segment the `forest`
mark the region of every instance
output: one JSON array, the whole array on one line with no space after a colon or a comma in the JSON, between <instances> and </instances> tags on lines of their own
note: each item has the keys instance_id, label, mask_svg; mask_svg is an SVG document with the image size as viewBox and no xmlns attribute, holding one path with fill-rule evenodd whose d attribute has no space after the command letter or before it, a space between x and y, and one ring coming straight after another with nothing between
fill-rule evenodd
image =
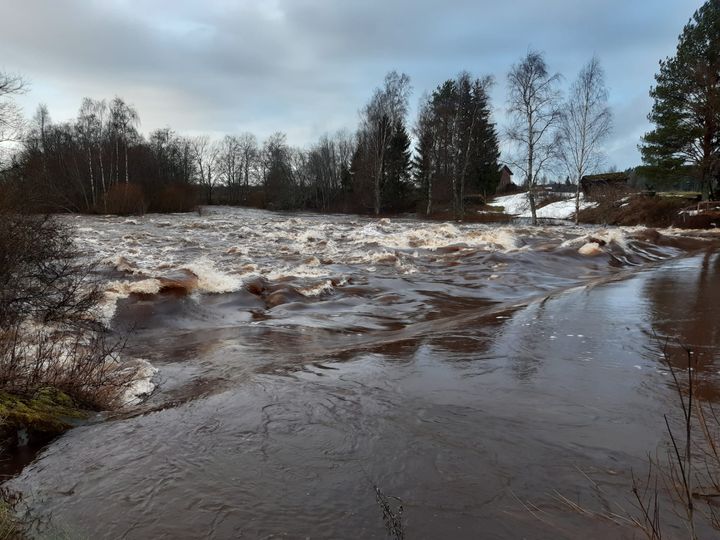
<instances>
[{"instance_id":1,"label":"forest","mask_svg":"<svg viewBox=\"0 0 720 540\"><path fill-rule=\"evenodd\" d=\"M277 210L305 210L368 213L415 211L421 201L428 210L432 203L449 204L457 214L462 212L465 193L494 193L498 178L499 145L497 130L491 118L488 90L490 78L474 78L466 72L441 84L423 103L422 112L415 126L408 126L408 102L411 90L409 76L391 71L360 113L357 132L341 131L323 136L308 149L289 146L285 133L276 132L260 143L252 132L225 136L216 140L206 136L186 137L166 128L142 135L139 111L119 96L109 100L83 99L75 120L55 124L46 106L40 105L26 127L19 148L2 174L4 189L20 190L29 204L38 211L53 212L109 213L178 212L192 210L198 203L244 205ZM412 151L413 134L421 141L415 157ZM15 78L16 86L25 82Z\"/></svg>"}]
</instances>

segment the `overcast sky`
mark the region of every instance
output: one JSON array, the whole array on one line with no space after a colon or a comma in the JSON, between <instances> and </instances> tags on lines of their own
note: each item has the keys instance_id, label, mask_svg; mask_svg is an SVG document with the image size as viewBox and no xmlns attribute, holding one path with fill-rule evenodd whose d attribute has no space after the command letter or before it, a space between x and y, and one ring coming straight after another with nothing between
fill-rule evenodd
<instances>
[{"instance_id":1,"label":"overcast sky","mask_svg":"<svg viewBox=\"0 0 720 540\"><path fill-rule=\"evenodd\" d=\"M596 52L605 68L615 120L614 134L606 146L610 164L623 168L639 163L638 140L648 128L646 117L652 103L647 95L660 59L673 54L682 27L702 2L698 0L381 0L167 0L0 0L0 70L22 73L32 85L20 101L29 116L41 101L47 104L54 122L74 118L82 97L111 98L118 94L138 109L143 133L165 125L185 134L208 133L215 135L252 131L261 139L275 131L286 131L290 144L307 145L325 132L357 127L358 111L392 68L410 75L414 91L411 101L414 111L421 95L464 69L478 76L490 74L497 80L492 93L495 118L501 130L505 123L506 72L531 47L545 53L550 69L562 73L567 86L582 65Z\"/></svg>"}]
</instances>

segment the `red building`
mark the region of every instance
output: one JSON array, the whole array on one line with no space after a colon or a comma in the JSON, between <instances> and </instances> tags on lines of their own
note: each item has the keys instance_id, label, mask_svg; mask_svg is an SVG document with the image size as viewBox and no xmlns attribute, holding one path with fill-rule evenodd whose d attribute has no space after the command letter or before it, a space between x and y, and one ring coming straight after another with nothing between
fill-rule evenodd
<instances>
[{"instance_id":1,"label":"red building","mask_svg":"<svg viewBox=\"0 0 720 540\"><path fill-rule=\"evenodd\" d=\"M517 188L516 184L512 180L513 173L507 165L502 165L500 169L501 176L495 193L503 193L513 191Z\"/></svg>"}]
</instances>

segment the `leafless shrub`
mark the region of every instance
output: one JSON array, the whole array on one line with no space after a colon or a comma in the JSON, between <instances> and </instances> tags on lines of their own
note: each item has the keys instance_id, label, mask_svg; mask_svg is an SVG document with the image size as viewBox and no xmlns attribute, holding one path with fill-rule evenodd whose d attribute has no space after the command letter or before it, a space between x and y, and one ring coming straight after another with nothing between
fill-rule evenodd
<instances>
[{"instance_id":1,"label":"leafless shrub","mask_svg":"<svg viewBox=\"0 0 720 540\"><path fill-rule=\"evenodd\" d=\"M87 315L99 300L99 290L91 285L88 279L91 268L78 263L77 256L70 231L49 217L24 215L16 212L5 211L0 214L0 326L7 329L29 320L44 324L61 323L65 326L92 326L95 321Z\"/></svg>"},{"instance_id":2,"label":"leafless shrub","mask_svg":"<svg viewBox=\"0 0 720 540\"><path fill-rule=\"evenodd\" d=\"M691 540L700 539L699 531L720 531L720 415L712 405L697 399L699 383L698 378L700 363L694 351L678 342L657 339L662 347L662 358L671 375L672 385L677 394L675 414L665 414L663 417L669 440L665 448L656 455L649 455L647 473L641 477L632 472L632 499L622 502L606 495L600 486L586 474L581 472L595 488L597 499L603 503L603 510L592 510L570 500L559 492L554 493L555 499L577 514L590 518L599 518L623 526L631 526L638 529L647 540L661 540L667 536L664 531L679 520L684 525ZM520 501L533 516L545 522L537 512L537 508Z\"/></svg>"},{"instance_id":3,"label":"leafless shrub","mask_svg":"<svg viewBox=\"0 0 720 540\"><path fill-rule=\"evenodd\" d=\"M701 523L720 533L720 418L711 404L699 401L696 396L698 385L698 360L694 351L677 342L673 344L667 339L663 342L662 356L673 380L673 387L677 392L680 423L667 415L663 415L670 442L664 456L650 458L651 472L642 483L634 478L634 488L645 526L653 535L645 534L652 539L661 538L662 514L658 509L657 496L659 485L671 495L674 505L673 509L686 526L689 537L693 540L699 538L697 531ZM678 363L678 356L685 361Z\"/></svg>"},{"instance_id":4,"label":"leafless shrub","mask_svg":"<svg viewBox=\"0 0 720 540\"><path fill-rule=\"evenodd\" d=\"M146 212L147 206L142 187L134 184L114 184L108 191L100 209L104 212L120 215L131 215L133 214L142 215Z\"/></svg>"},{"instance_id":5,"label":"leafless shrub","mask_svg":"<svg viewBox=\"0 0 720 540\"><path fill-rule=\"evenodd\" d=\"M0 214L0 389L18 395L31 396L41 388L51 386L63 391L81 405L102 408L108 405L122 386L128 382L129 374L117 368L120 343L112 339L97 317L101 291L91 277L92 265L80 263L70 230L53 218L25 214L5 208Z\"/></svg>"}]
</instances>

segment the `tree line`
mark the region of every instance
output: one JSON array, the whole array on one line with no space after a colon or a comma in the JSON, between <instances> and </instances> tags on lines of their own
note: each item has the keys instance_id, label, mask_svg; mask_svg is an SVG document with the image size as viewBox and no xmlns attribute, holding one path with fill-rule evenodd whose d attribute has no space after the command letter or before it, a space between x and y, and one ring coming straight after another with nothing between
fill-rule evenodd
<instances>
[{"instance_id":1,"label":"tree line","mask_svg":"<svg viewBox=\"0 0 720 540\"><path fill-rule=\"evenodd\" d=\"M54 124L46 107L41 104L31 121L25 122L11 98L27 87L21 77L0 72L0 142L15 141L15 152L0 170L2 188L21 192L41 210L91 212L185 211L199 203L247 205L270 209L360 212L374 214L413 211L427 215L438 213L464 219L468 207L494 194L499 181L500 137L509 145L502 160L528 190L530 208L535 222L534 188L544 175L566 178L576 185L576 207L580 205L580 179L603 168L604 145L613 126L604 72L597 57L591 58L572 82L565 97L561 91L562 76L549 70L543 54L530 49L507 73L507 126L501 133L493 118L489 93L493 79L462 72L421 97L415 120L409 120L410 79L406 74L390 71L362 109L356 130L324 135L306 149L291 146L281 131L261 142L250 132L214 139L207 136L185 137L165 127L145 136L139 132L140 118L135 108L118 96L109 101L84 98L74 120ZM695 175L705 194L713 197L720 174L720 0L709 0L696 12L681 33L676 55L663 61L650 94L655 103L648 117L656 127L642 138L643 174Z\"/></svg>"},{"instance_id":2,"label":"tree line","mask_svg":"<svg viewBox=\"0 0 720 540\"><path fill-rule=\"evenodd\" d=\"M361 110L358 128L354 133L346 130L324 135L307 149L290 146L284 133L276 132L261 143L251 132L225 136L215 141L208 136L185 137L168 128L158 129L145 136L139 131L140 117L136 109L118 96L109 101L84 98L74 120L55 124L44 104L14 137L19 145L1 174L2 185L22 192L38 210L115 213L187 211L197 204L238 204L280 210L342 211L378 214L389 212L415 211L421 205L429 214L434 204L451 207L458 217L462 216L466 192L493 193L498 180L499 141L487 91L492 80L463 73L439 86L423 106L423 113L414 126L407 125L411 89L409 76L392 71ZM427 143L414 158L412 134ZM13 92L21 91L25 83L15 76Z\"/></svg>"},{"instance_id":3,"label":"tree line","mask_svg":"<svg viewBox=\"0 0 720 540\"><path fill-rule=\"evenodd\" d=\"M140 118L135 108L117 96L109 101L84 98L74 120L54 124L46 107L42 104L27 125L19 149L2 175L3 183L30 195L37 208L48 211L120 213L187 211L199 203L245 205L278 210L306 210L369 213L415 212L465 218L468 205L476 207L495 193L500 177L500 133L493 118L489 92L494 82L490 76L476 77L464 71L422 96L415 120L409 121L410 78L392 70L361 110L357 130L324 135L308 148L292 147L282 132L274 133L261 143L251 132L214 139L207 136L185 137L165 127L144 136L139 132ZM611 126L603 70L595 57L582 71L565 102L558 88L560 76L549 73L542 54L531 50L508 73L510 125L503 134L513 147L504 161L512 166L529 192L530 204L534 214L533 188L542 174L556 171L562 162L575 183L601 162L601 145ZM22 79L14 78L14 92L23 87Z\"/></svg>"}]
</instances>

